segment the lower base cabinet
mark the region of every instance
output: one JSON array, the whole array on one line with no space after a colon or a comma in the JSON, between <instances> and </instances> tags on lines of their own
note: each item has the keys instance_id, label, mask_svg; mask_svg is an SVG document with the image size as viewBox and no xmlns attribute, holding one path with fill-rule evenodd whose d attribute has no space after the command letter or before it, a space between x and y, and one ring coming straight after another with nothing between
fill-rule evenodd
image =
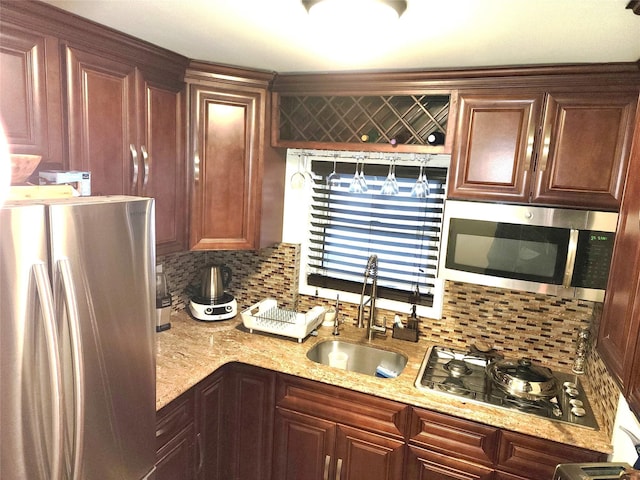
<instances>
[{"instance_id":1,"label":"lower base cabinet","mask_svg":"<svg viewBox=\"0 0 640 480\"><path fill-rule=\"evenodd\" d=\"M156 440L156 479L179 479L190 480L195 478L195 433L194 410L194 390L189 390L158 412L157 417Z\"/></svg>"},{"instance_id":2,"label":"lower base cabinet","mask_svg":"<svg viewBox=\"0 0 640 480\"><path fill-rule=\"evenodd\" d=\"M401 479L404 456L404 441L389 438L363 430L316 417L278 408L276 412L276 418L273 478L284 480L326 480L330 479L351 480L361 479L374 480L386 480Z\"/></svg>"},{"instance_id":3,"label":"lower base cabinet","mask_svg":"<svg viewBox=\"0 0 640 480\"><path fill-rule=\"evenodd\" d=\"M560 463L597 462L606 460L605 454L497 428L338 387L241 364L231 364L220 369L160 410L157 417L157 480L512 480L551 480L556 465Z\"/></svg>"}]
</instances>

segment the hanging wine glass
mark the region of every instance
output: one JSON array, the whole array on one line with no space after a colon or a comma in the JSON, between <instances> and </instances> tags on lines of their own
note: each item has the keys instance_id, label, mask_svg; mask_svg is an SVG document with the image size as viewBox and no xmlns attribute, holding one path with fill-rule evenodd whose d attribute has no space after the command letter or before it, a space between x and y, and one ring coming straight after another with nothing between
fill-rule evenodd
<instances>
[{"instance_id":1,"label":"hanging wine glass","mask_svg":"<svg viewBox=\"0 0 640 480\"><path fill-rule=\"evenodd\" d=\"M326 182L328 187L336 187L340 184L341 178L340 180L340 176L336 171L337 160L334 160L333 171L328 175L327 180Z\"/></svg>"},{"instance_id":2,"label":"hanging wine glass","mask_svg":"<svg viewBox=\"0 0 640 480\"><path fill-rule=\"evenodd\" d=\"M298 155L298 170L292 175L291 180L291 189L302 189L306 182L306 178L303 172L303 155Z\"/></svg>"},{"instance_id":3,"label":"hanging wine glass","mask_svg":"<svg viewBox=\"0 0 640 480\"><path fill-rule=\"evenodd\" d=\"M360 167L360 173L358 178L360 183L361 188L363 193L368 191L368 185L365 178L364 171L364 157L359 157L362 161L362 163Z\"/></svg>"},{"instance_id":4,"label":"hanging wine glass","mask_svg":"<svg viewBox=\"0 0 640 480\"><path fill-rule=\"evenodd\" d=\"M411 197L420 198L427 198L430 193L427 176L423 173L424 165L421 163L418 177L411 191Z\"/></svg>"},{"instance_id":5,"label":"hanging wine glass","mask_svg":"<svg viewBox=\"0 0 640 480\"><path fill-rule=\"evenodd\" d=\"M354 176L349 186L349 192L352 193L363 193L362 185L359 178L358 168L358 164L359 160L357 157L356 162L355 171Z\"/></svg>"},{"instance_id":6,"label":"hanging wine glass","mask_svg":"<svg viewBox=\"0 0 640 480\"><path fill-rule=\"evenodd\" d=\"M394 160L391 160L391 162L389 165L389 170L388 174L381 187L380 194L385 195L393 195L397 194L398 190L397 181L395 181Z\"/></svg>"}]
</instances>

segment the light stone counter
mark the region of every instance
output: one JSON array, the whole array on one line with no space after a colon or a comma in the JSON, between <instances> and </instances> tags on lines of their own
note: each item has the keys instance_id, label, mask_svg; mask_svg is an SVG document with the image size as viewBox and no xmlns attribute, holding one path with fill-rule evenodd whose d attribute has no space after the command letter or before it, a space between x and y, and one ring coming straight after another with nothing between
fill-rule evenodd
<instances>
[{"instance_id":1,"label":"light stone counter","mask_svg":"<svg viewBox=\"0 0 640 480\"><path fill-rule=\"evenodd\" d=\"M518 432L610 454L612 449L609 438L602 432L565 424L485 405L480 405L434 392L419 391L414 385L420 366L429 344L422 342L415 343L393 339L390 333L386 337L377 337L372 344L376 347L401 352L408 356L408 362L402 373L395 379L386 379L340 370L313 362L306 357L306 352L316 343L325 339L334 339L331 328L320 327L318 337L309 337L300 344L296 340L259 333L250 334L242 325L239 314L235 319L219 322L197 322L182 312L171 316L172 329L157 334L157 382L156 409L160 409L223 365L232 362L239 362L301 377L389 399ZM342 324L339 340L360 341L364 339L364 330ZM603 422L596 413L599 423Z\"/></svg>"}]
</instances>

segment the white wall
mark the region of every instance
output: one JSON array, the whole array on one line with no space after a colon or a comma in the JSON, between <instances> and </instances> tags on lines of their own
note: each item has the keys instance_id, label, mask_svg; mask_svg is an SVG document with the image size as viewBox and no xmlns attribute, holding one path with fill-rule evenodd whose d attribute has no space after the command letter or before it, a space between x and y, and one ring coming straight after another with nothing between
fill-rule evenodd
<instances>
[{"instance_id":1,"label":"white wall","mask_svg":"<svg viewBox=\"0 0 640 480\"><path fill-rule=\"evenodd\" d=\"M620 429L620 425L624 427L640 438L640 424L630 410L626 401L622 395L620 395L617 413L614 425L614 429L612 437L613 453L610 458L610 461L617 462L625 462L631 465L635 463L638 456L635 450L634 445L628 434Z\"/></svg>"}]
</instances>

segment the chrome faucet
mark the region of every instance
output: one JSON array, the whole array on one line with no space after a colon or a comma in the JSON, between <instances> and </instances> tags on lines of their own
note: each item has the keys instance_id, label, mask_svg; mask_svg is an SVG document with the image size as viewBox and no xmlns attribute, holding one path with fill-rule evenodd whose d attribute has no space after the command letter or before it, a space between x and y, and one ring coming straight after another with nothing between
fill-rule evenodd
<instances>
[{"instance_id":1,"label":"chrome faucet","mask_svg":"<svg viewBox=\"0 0 640 480\"><path fill-rule=\"evenodd\" d=\"M357 328L364 328L364 311L367 304L369 304L369 317L367 323L367 339L371 341L374 333L384 333L386 330L386 326L379 326L375 324L375 314L376 312L375 305L377 294L378 260L378 256L374 254L369 257L364 273L363 285L358 313ZM365 301L366 288L371 280L368 300Z\"/></svg>"}]
</instances>

